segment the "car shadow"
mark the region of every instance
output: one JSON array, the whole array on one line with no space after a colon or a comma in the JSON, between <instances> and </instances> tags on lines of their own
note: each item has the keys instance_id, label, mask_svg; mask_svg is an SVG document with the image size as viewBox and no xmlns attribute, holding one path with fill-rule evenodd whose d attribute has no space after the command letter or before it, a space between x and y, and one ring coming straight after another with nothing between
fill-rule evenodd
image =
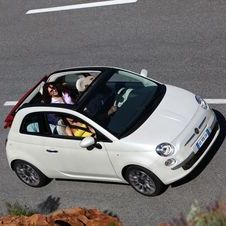
<instances>
[{"instance_id":1,"label":"car shadow","mask_svg":"<svg viewBox=\"0 0 226 226\"><path fill-rule=\"evenodd\" d=\"M226 135L226 122L225 118L219 111L215 110L214 111L215 113L219 123L220 128L220 132L219 135L211 148L208 152L207 154L202 160L196 167L192 172L185 177L180 180L175 182L172 185L171 183L171 187L176 187L184 184L189 182L201 174L201 173L206 167L210 162L218 151L222 144L225 139Z\"/></svg>"}]
</instances>

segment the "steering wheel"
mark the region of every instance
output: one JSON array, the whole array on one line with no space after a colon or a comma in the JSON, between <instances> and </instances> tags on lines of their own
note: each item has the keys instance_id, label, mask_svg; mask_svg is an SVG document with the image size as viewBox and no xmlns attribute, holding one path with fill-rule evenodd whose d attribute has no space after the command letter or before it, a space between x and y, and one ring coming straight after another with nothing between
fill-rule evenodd
<instances>
[{"instance_id":1,"label":"steering wheel","mask_svg":"<svg viewBox=\"0 0 226 226\"><path fill-rule=\"evenodd\" d=\"M117 93L115 100L114 105L115 106L118 108L119 108L125 103L129 96L129 94L134 90L131 88L121 88Z\"/></svg>"}]
</instances>

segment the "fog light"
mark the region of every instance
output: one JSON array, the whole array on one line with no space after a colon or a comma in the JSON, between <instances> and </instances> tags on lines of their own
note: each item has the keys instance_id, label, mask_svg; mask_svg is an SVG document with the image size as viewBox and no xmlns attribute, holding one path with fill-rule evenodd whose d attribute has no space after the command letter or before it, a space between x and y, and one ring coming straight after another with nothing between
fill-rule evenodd
<instances>
[{"instance_id":1,"label":"fog light","mask_svg":"<svg viewBox=\"0 0 226 226\"><path fill-rule=\"evenodd\" d=\"M176 162L177 161L173 158L166 160L165 163L166 166L171 166L175 164Z\"/></svg>"}]
</instances>

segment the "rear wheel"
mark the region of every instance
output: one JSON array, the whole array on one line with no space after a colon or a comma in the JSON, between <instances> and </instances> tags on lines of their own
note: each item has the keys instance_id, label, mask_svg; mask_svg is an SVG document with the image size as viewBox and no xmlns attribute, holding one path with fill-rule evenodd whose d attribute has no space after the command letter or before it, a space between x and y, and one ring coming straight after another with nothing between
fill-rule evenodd
<instances>
[{"instance_id":1,"label":"rear wheel","mask_svg":"<svg viewBox=\"0 0 226 226\"><path fill-rule=\"evenodd\" d=\"M165 190L167 186L163 184L159 178L151 172L148 170L144 168L136 166L130 166L126 171L126 178L129 183L135 190L144 195L149 196L155 196L160 194Z\"/></svg>"},{"instance_id":2,"label":"rear wheel","mask_svg":"<svg viewBox=\"0 0 226 226\"><path fill-rule=\"evenodd\" d=\"M22 181L26 184L32 187L41 187L47 184L52 180L48 178L43 174L43 173L34 166L31 164L27 162L21 160L17 160L14 164L14 168L15 172L21 181Z\"/></svg>"}]
</instances>

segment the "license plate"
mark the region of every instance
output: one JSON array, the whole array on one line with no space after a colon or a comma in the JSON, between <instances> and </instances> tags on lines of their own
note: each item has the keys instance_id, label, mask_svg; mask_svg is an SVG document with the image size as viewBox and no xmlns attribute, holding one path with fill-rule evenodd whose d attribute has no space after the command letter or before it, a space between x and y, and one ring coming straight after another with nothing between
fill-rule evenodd
<instances>
[{"instance_id":1,"label":"license plate","mask_svg":"<svg viewBox=\"0 0 226 226\"><path fill-rule=\"evenodd\" d=\"M199 150L200 149L211 133L211 129L209 128L207 129L206 129L202 136L198 141L196 144L196 146Z\"/></svg>"}]
</instances>

